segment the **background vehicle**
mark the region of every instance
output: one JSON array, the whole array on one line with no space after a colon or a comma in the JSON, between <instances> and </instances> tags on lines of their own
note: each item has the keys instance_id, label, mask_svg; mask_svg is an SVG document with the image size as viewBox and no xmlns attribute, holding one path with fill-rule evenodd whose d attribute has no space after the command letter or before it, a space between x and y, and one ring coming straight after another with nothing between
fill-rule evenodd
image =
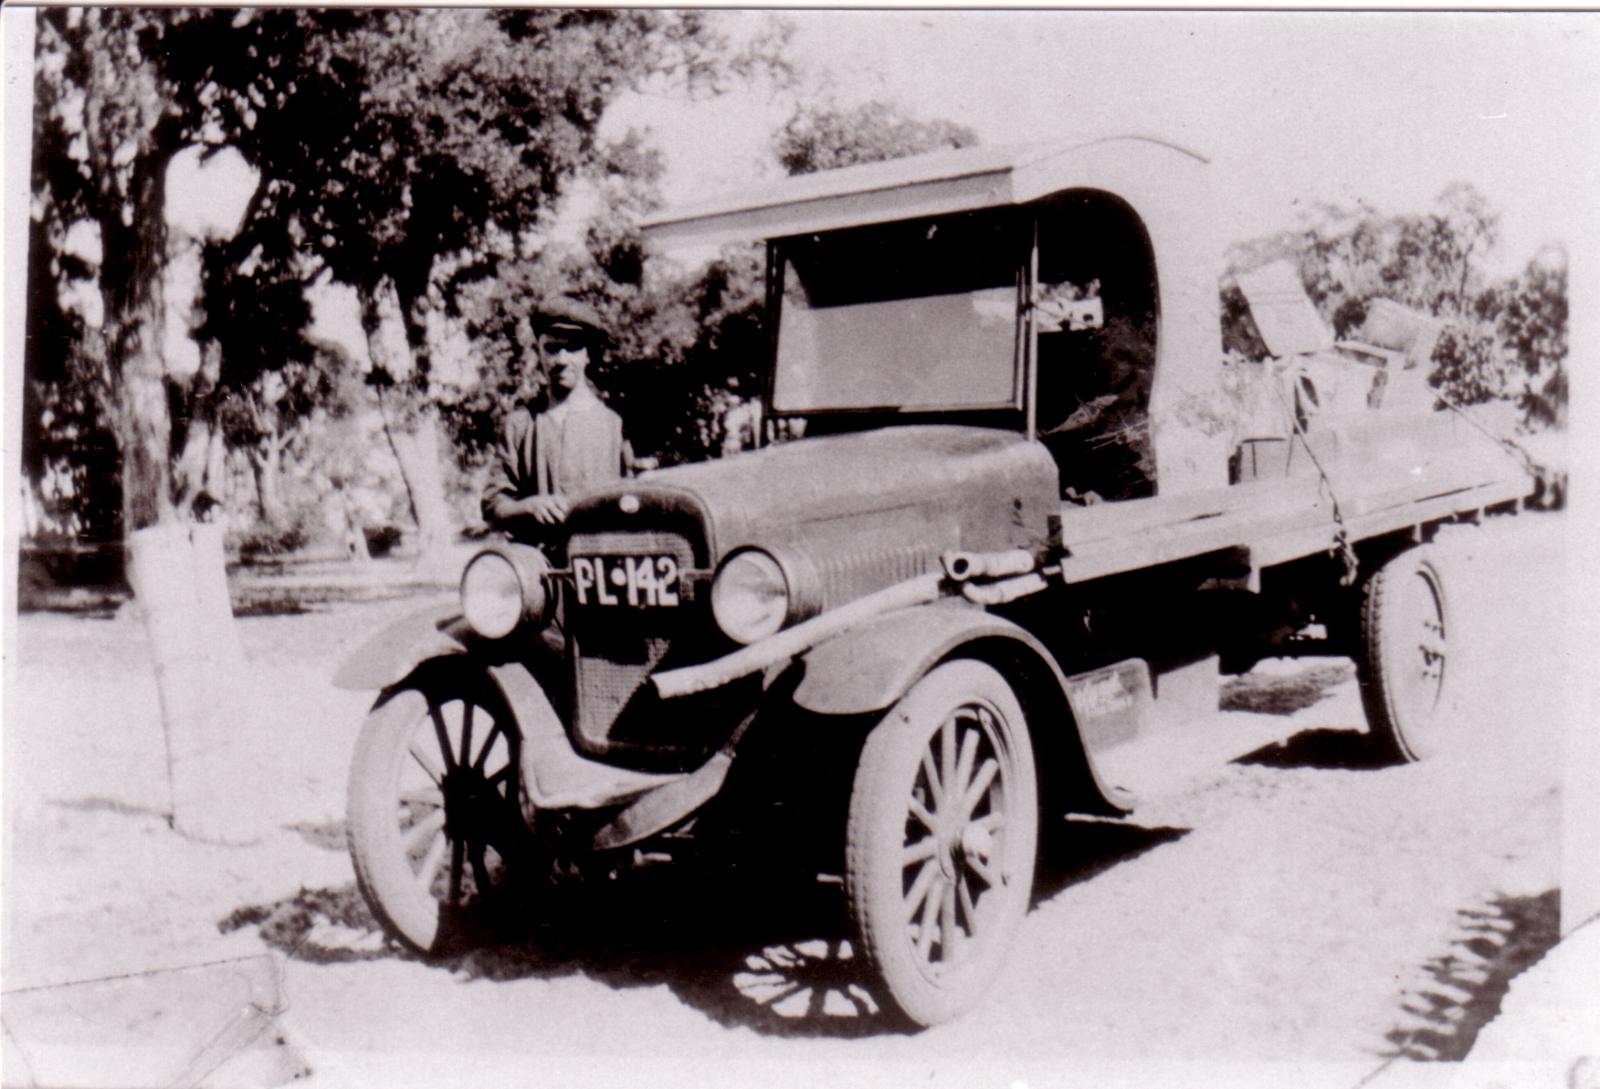
<instances>
[{"instance_id":1,"label":"background vehicle","mask_svg":"<svg viewBox=\"0 0 1600 1089\"><path fill-rule=\"evenodd\" d=\"M1157 140L1116 138L1029 149L960 151L797 178L764 192L670 213L650 226L661 240L768 237L773 366L765 414L802 421L805 437L723 461L676 467L588 495L575 505L557 556L514 541L485 548L464 571L461 603L382 632L341 671L340 683L383 689L357 748L350 786L350 844L362 890L391 933L425 951L470 938L500 894L557 869L614 865L626 847L738 832L747 840L798 827L820 848L814 866L842 873L857 941L886 1007L921 1025L959 1016L997 973L1030 895L1038 838L1067 812L1119 814L1174 768L1236 756L1266 740L1215 717L1218 659L1237 669L1268 653L1355 655L1374 733L1403 760L1450 745L1447 586L1424 542L1441 523L1517 506L1533 485L1518 461L1459 414L1431 413L1420 348L1321 349L1244 376L1223 374L1203 159ZM1252 382L1277 409L1246 421L1218 392Z\"/></svg>"}]
</instances>

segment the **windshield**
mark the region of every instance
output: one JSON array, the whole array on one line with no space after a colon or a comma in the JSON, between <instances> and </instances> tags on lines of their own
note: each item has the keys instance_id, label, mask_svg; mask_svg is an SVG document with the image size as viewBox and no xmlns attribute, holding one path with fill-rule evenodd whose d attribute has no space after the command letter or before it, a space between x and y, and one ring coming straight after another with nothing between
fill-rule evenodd
<instances>
[{"instance_id":1,"label":"windshield","mask_svg":"<svg viewBox=\"0 0 1600 1089\"><path fill-rule=\"evenodd\" d=\"M1005 408L1019 405L1019 297L1029 241L1016 215L990 211L930 220L911 221L787 241L780 246L781 290L772 408L780 414L823 410Z\"/></svg>"}]
</instances>

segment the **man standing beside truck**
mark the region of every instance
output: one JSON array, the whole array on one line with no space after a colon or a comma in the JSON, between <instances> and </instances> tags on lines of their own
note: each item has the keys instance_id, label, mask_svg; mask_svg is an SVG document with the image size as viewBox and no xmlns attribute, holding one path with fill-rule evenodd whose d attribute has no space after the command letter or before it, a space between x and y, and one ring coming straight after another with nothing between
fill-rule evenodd
<instances>
[{"instance_id":1,"label":"man standing beside truck","mask_svg":"<svg viewBox=\"0 0 1600 1089\"><path fill-rule=\"evenodd\" d=\"M521 537L539 538L542 528L558 525L565 520L572 496L655 465L652 459L636 460L624 436L620 417L600 400L587 374L594 352L608 336L601 318L590 306L570 298L545 304L533 318L536 364L544 375L549 407L537 415L520 405L506 419L501 442L482 501L482 515L491 526Z\"/></svg>"}]
</instances>

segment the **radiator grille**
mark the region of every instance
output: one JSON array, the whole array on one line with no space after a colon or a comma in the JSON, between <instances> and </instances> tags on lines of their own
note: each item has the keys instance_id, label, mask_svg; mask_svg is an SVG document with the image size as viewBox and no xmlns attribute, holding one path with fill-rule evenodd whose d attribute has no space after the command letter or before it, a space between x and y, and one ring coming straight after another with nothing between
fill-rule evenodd
<instances>
[{"instance_id":1,"label":"radiator grille","mask_svg":"<svg viewBox=\"0 0 1600 1089\"><path fill-rule=\"evenodd\" d=\"M571 609L568 622L573 679L573 720L579 735L589 742L604 745L617 718L642 687L671 647L672 640L687 620L691 604L685 595L684 604L671 609L653 609L591 606ZM671 555L677 562L681 573L689 571L694 558L690 544L682 535L656 532L600 532L574 535L568 545L569 556L616 556Z\"/></svg>"},{"instance_id":2,"label":"radiator grille","mask_svg":"<svg viewBox=\"0 0 1600 1089\"><path fill-rule=\"evenodd\" d=\"M838 607L874 591L919 576L937 567L937 550L923 546L859 549L827 555L816 561L822 589L821 609Z\"/></svg>"}]
</instances>

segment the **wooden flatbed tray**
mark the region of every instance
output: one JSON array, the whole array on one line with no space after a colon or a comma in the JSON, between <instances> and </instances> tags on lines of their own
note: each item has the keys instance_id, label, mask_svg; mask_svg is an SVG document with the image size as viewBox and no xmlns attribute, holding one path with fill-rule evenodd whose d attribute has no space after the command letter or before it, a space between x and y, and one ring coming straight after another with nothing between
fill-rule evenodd
<instances>
[{"instance_id":1,"label":"wooden flatbed tray","mask_svg":"<svg viewBox=\"0 0 1600 1089\"><path fill-rule=\"evenodd\" d=\"M1246 549L1255 570L1329 550L1341 525L1351 543L1472 514L1525 498L1533 482L1514 454L1454 416L1436 415L1401 421L1369 416L1294 442L1299 449L1299 465L1291 458L1290 475L1178 496L1162 496L1083 506L1064 504L1062 513L1063 579L1080 582L1160 565L1229 548Z\"/></svg>"}]
</instances>

